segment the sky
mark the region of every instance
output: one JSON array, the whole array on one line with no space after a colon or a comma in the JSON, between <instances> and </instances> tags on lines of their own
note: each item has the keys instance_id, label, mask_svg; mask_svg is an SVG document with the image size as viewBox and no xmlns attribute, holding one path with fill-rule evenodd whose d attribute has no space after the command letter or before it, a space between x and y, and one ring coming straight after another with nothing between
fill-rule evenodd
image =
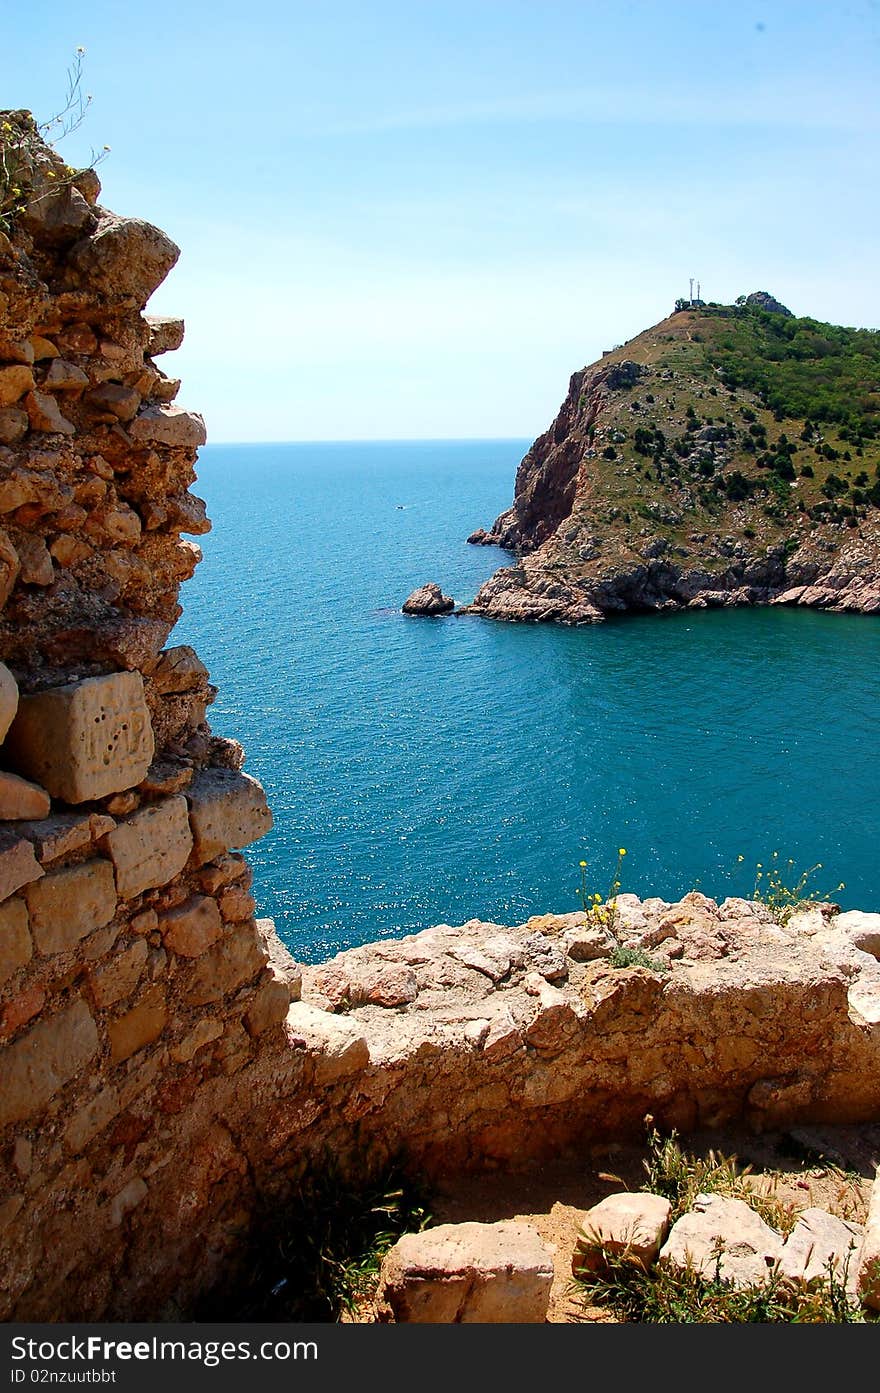
<instances>
[{"instance_id":1,"label":"sky","mask_svg":"<svg viewBox=\"0 0 880 1393\"><path fill-rule=\"evenodd\" d=\"M111 0L41 0L3 13L0 102L48 117L57 109L75 49L84 46L84 86L93 98L86 121L58 147L73 165L110 145L100 168L105 206L164 227L183 252L148 311L185 317L186 344L162 366L183 380L179 403L204 413L212 441L497 437L534 437L550 424L574 371L664 317L697 276L704 298L726 302L754 289L768 289L796 312L847 324L880 327L877 231L880 221L880 0L740 0L736 5L675 0L374 0L154 0L142 10Z\"/></svg>"}]
</instances>

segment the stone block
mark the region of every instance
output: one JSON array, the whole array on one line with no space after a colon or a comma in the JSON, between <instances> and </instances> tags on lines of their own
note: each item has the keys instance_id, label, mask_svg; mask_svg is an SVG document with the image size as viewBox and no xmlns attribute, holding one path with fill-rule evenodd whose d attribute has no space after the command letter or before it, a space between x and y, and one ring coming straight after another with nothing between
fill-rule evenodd
<instances>
[{"instance_id":1,"label":"stone block","mask_svg":"<svg viewBox=\"0 0 880 1393\"><path fill-rule=\"evenodd\" d=\"M68 419L64 417L54 396L37 391L31 391L24 397L24 408L27 413L32 430L49 434L76 435L76 428Z\"/></svg>"},{"instance_id":2,"label":"stone block","mask_svg":"<svg viewBox=\"0 0 880 1393\"><path fill-rule=\"evenodd\" d=\"M287 984L278 980L271 980L259 989L244 1015L244 1023L249 1035L257 1037L273 1027L281 1024L285 1019L291 1003L291 993Z\"/></svg>"},{"instance_id":3,"label":"stone block","mask_svg":"<svg viewBox=\"0 0 880 1393\"><path fill-rule=\"evenodd\" d=\"M857 911L849 911L836 916L836 926L847 934L856 947L880 960L880 914Z\"/></svg>"},{"instance_id":4,"label":"stone block","mask_svg":"<svg viewBox=\"0 0 880 1393\"><path fill-rule=\"evenodd\" d=\"M111 1063L116 1064L122 1062L160 1036L167 1022L167 1010L164 992L160 986L153 986L145 993L134 1008L109 1023L108 1029L111 1051Z\"/></svg>"},{"instance_id":5,"label":"stone block","mask_svg":"<svg viewBox=\"0 0 880 1393\"><path fill-rule=\"evenodd\" d=\"M6 771L0 770L0 820L13 821L44 818L50 813L51 801L47 792L37 784Z\"/></svg>"},{"instance_id":6,"label":"stone block","mask_svg":"<svg viewBox=\"0 0 880 1393\"><path fill-rule=\"evenodd\" d=\"M144 699L143 680L138 672L119 672L72 683L22 698L6 742L10 763L19 772L43 785L53 797L75 804L110 795L139 783L147 772L155 750L149 713Z\"/></svg>"},{"instance_id":7,"label":"stone block","mask_svg":"<svg viewBox=\"0 0 880 1393\"><path fill-rule=\"evenodd\" d=\"M140 219L122 217L106 210L101 210L98 225L90 235L76 242L68 256L69 273L77 284L112 301L131 297L141 308L178 260L179 249L163 231Z\"/></svg>"},{"instance_id":8,"label":"stone block","mask_svg":"<svg viewBox=\"0 0 880 1393\"><path fill-rule=\"evenodd\" d=\"M33 373L30 367L26 365L13 365L0 368L0 407L12 407L28 392L33 390L35 385Z\"/></svg>"},{"instance_id":9,"label":"stone block","mask_svg":"<svg viewBox=\"0 0 880 1393\"><path fill-rule=\"evenodd\" d=\"M22 439L29 429L29 419L26 412L17 407L0 408L0 444L10 445L18 443Z\"/></svg>"},{"instance_id":10,"label":"stone block","mask_svg":"<svg viewBox=\"0 0 880 1393\"><path fill-rule=\"evenodd\" d=\"M224 1028L222 1021L216 1018L205 1017L176 1045L171 1048L170 1053L173 1060L179 1063L188 1063L202 1047L222 1037Z\"/></svg>"},{"instance_id":11,"label":"stone block","mask_svg":"<svg viewBox=\"0 0 880 1393\"><path fill-rule=\"evenodd\" d=\"M607 1197L587 1211L577 1239L572 1265L574 1276L583 1271L598 1271L604 1266L605 1255L624 1255L647 1270L655 1260L668 1230L671 1211L670 1201L662 1196L639 1192L621 1192Z\"/></svg>"},{"instance_id":12,"label":"stone block","mask_svg":"<svg viewBox=\"0 0 880 1393\"><path fill-rule=\"evenodd\" d=\"M186 800L182 795L175 795L139 811L119 823L106 837L104 843L115 867L117 888L123 899L131 898L147 889L165 885L182 870L190 855L192 843Z\"/></svg>"},{"instance_id":13,"label":"stone block","mask_svg":"<svg viewBox=\"0 0 880 1393\"><path fill-rule=\"evenodd\" d=\"M194 963L190 983L185 993L186 1004L197 1006L219 1001L255 976L266 963L267 957L253 925L241 925L228 932L225 937L210 948Z\"/></svg>"},{"instance_id":14,"label":"stone block","mask_svg":"<svg viewBox=\"0 0 880 1393\"><path fill-rule=\"evenodd\" d=\"M865 1224L863 1244L858 1258L857 1269L857 1287L861 1302L876 1311L880 1311L880 1165L876 1170Z\"/></svg>"},{"instance_id":15,"label":"stone block","mask_svg":"<svg viewBox=\"0 0 880 1393\"><path fill-rule=\"evenodd\" d=\"M153 446L160 445L193 449L205 444L207 438L204 420L200 414L189 412L178 406L166 404L145 407L129 426L129 433L134 443Z\"/></svg>"},{"instance_id":16,"label":"stone block","mask_svg":"<svg viewBox=\"0 0 880 1393\"><path fill-rule=\"evenodd\" d=\"M190 821L193 837L193 855L199 865L212 860L227 850L244 848L265 835L272 828L272 819L263 788L256 779L239 771L224 769L206 769L196 775L186 794L190 810Z\"/></svg>"},{"instance_id":17,"label":"stone block","mask_svg":"<svg viewBox=\"0 0 880 1393\"><path fill-rule=\"evenodd\" d=\"M0 1009L0 1041L8 1039L24 1025L38 1015L45 1004L45 993L41 986L33 984L27 987Z\"/></svg>"},{"instance_id":18,"label":"stone block","mask_svg":"<svg viewBox=\"0 0 880 1393\"><path fill-rule=\"evenodd\" d=\"M178 350L183 341L185 329L184 319L158 316L144 316L150 332L146 352L153 357L166 352Z\"/></svg>"},{"instance_id":19,"label":"stone block","mask_svg":"<svg viewBox=\"0 0 880 1393\"><path fill-rule=\"evenodd\" d=\"M381 1265L377 1303L379 1318L384 1321L449 1324L468 1323L545 1323L553 1274L553 1245L547 1244L529 1224L507 1220L496 1223L445 1224L417 1233L404 1235L386 1254Z\"/></svg>"},{"instance_id":20,"label":"stone block","mask_svg":"<svg viewBox=\"0 0 880 1393\"><path fill-rule=\"evenodd\" d=\"M328 1013L302 1000L291 1005L286 1018L286 1031L292 1044L314 1056L316 1085L327 1085L349 1075L362 1071L370 1062L369 1048L366 1039L356 1023L342 1016Z\"/></svg>"},{"instance_id":21,"label":"stone block","mask_svg":"<svg viewBox=\"0 0 880 1393\"><path fill-rule=\"evenodd\" d=\"M86 847L96 835L95 823L97 819L95 814L61 813L36 821L24 821L15 830L33 844L39 862L44 866L59 858ZM114 824L112 819L108 819L109 826L105 830L110 830Z\"/></svg>"},{"instance_id":22,"label":"stone block","mask_svg":"<svg viewBox=\"0 0 880 1393\"><path fill-rule=\"evenodd\" d=\"M148 947L146 940L141 938L89 974L89 983L95 1006L100 1009L110 1006L130 995L140 979L147 961Z\"/></svg>"},{"instance_id":23,"label":"stone block","mask_svg":"<svg viewBox=\"0 0 880 1393\"><path fill-rule=\"evenodd\" d=\"M194 649L188 645L180 645L162 651L148 675L152 690L160 694L182 693L203 688L209 679L209 673L207 668L198 657Z\"/></svg>"},{"instance_id":24,"label":"stone block","mask_svg":"<svg viewBox=\"0 0 880 1393\"><path fill-rule=\"evenodd\" d=\"M829 1268L852 1292L856 1288L858 1255L862 1245L863 1231L859 1225L841 1219L819 1208L811 1207L800 1212L795 1227L785 1240L780 1263L780 1273L795 1280L807 1282L829 1279Z\"/></svg>"},{"instance_id":25,"label":"stone block","mask_svg":"<svg viewBox=\"0 0 880 1393\"><path fill-rule=\"evenodd\" d=\"M120 1100L115 1088L110 1086L103 1089L76 1112L65 1130L64 1139L67 1146L75 1154L81 1152L108 1124L120 1112Z\"/></svg>"},{"instance_id":26,"label":"stone block","mask_svg":"<svg viewBox=\"0 0 880 1393\"><path fill-rule=\"evenodd\" d=\"M27 964L32 956L32 945L28 924L28 913L24 899L15 897L0 905L0 987L21 967Z\"/></svg>"},{"instance_id":27,"label":"stone block","mask_svg":"<svg viewBox=\"0 0 880 1393\"><path fill-rule=\"evenodd\" d=\"M660 1264L682 1269L691 1267L705 1277L714 1278L717 1271L721 1279L738 1288L766 1282L773 1266L782 1257L782 1238L743 1201L714 1194L702 1194L697 1196L691 1209L675 1222L659 1255Z\"/></svg>"},{"instance_id":28,"label":"stone block","mask_svg":"<svg viewBox=\"0 0 880 1393\"><path fill-rule=\"evenodd\" d=\"M6 665L0 662L0 742L4 741L18 709L19 697L17 682Z\"/></svg>"},{"instance_id":29,"label":"stone block","mask_svg":"<svg viewBox=\"0 0 880 1393\"><path fill-rule=\"evenodd\" d=\"M36 947L41 954L50 955L69 950L87 935L109 923L116 911L117 899L113 870L109 862L103 859L96 858L75 866L47 873L44 877L28 887L25 892L30 918L30 925Z\"/></svg>"},{"instance_id":30,"label":"stone block","mask_svg":"<svg viewBox=\"0 0 880 1393\"><path fill-rule=\"evenodd\" d=\"M7 829L0 829L0 902L6 899L24 886L40 878L45 873L35 858L33 846L30 841Z\"/></svg>"},{"instance_id":31,"label":"stone block","mask_svg":"<svg viewBox=\"0 0 880 1393\"><path fill-rule=\"evenodd\" d=\"M160 928L165 946L180 956L188 958L197 958L220 938L223 932L223 925L217 903L213 898L193 894L184 903L160 916Z\"/></svg>"},{"instance_id":32,"label":"stone block","mask_svg":"<svg viewBox=\"0 0 880 1393\"><path fill-rule=\"evenodd\" d=\"M277 934L274 921L269 917L256 920L256 928L268 957L268 967L277 980L284 982L289 992L291 1002L301 1000L303 969Z\"/></svg>"},{"instance_id":33,"label":"stone block","mask_svg":"<svg viewBox=\"0 0 880 1393\"><path fill-rule=\"evenodd\" d=\"M3 1060L3 1085L0 1089L0 1127L39 1115L54 1095L78 1074L97 1053L99 1044L97 1028L85 1002L80 999L54 1016L41 1020L21 1038L5 1049Z\"/></svg>"}]
</instances>

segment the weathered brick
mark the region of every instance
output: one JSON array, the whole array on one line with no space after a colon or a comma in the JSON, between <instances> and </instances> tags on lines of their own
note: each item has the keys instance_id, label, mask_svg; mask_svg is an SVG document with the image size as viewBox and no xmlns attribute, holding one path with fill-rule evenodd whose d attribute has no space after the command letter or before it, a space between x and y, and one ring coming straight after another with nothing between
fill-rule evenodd
<instances>
[{"instance_id":1,"label":"weathered brick","mask_svg":"<svg viewBox=\"0 0 880 1393\"><path fill-rule=\"evenodd\" d=\"M55 1094L79 1073L98 1051L99 1044L97 1028L85 1002L80 999L65 1010L52 1017L41 1020L21 1038L6 1048L2 1060L2 1086L0 1090L0 1126L24 1120L40 1113Z\"/></svg>"},{"instance_id":2,"label":"weathered brick","mask_svg":"<svg viewBox=\"0 0 880 1393\"><path fill-rule=\"evenodd\" d=\"M92 824L93 815L64 813L50 816L40 820L23 822L16 828L17 832L33 844L39 861L43 865L88 845L94 834Z\"/></svg>"},{"instance_id":3,"label":"weathered brick","mask_svg":"<svg viewBox=\"0 0 880 1393\"><path fill-rule=\"evenodd\" d=\"M0 741L4 740L17 711L19 699L18 687L14 677L6 665L0 662Z\"/></svg>"},{"instance_id":4,"label":"weathered brick","mask_svg":"<svg viewBox=\"0 0 880 1393\"><path fill-rule=\"evenodd\" d=\"M0 905L0 987L17 971L30 960L32 955L32 944L28 926L28 914L25 902L20 898L13 898Z\"/></svg>"},{"instance_id":5,"label":"weathered brick","mask_svg":"<svg viewBox=\"0 0 880 1393\"><path fill-rule=\"evenodd\" d=\"M46 817L50 811L51 801L47 792L37 784L6 771L0 770L0 819L10 821Z\"/></svg>"},{"instance_id":6,"label":"weathered brick","mask_svg":"<svg viewBox=\"0 0 880 1393\"><path fill-rule=\"evenodd\" d=\"M123 898L131 898L147 889L165 885L179 873L188 860L192 846L186 799L181 795L176 795L143 809L122 821L107 836L104 843L114 864L118 891Z\"/></svg>"},{"instance_id":7,"label":"weathered brick","mask_svg":"<svg viewBox=\"0 0 880 1393\"><path fill-rule=\"evenodd\" d=\"M221 896L219 902L221 915L226 922L233 923L249 919L254 915L256 907L253 897L248 891L238 887L227 889Z\"/></svg>"},{"instance_id":8,"label":"weathered brick","mask_svg":"<svg viewBox=\"0 0 880 1393\"><path fill-rule=\"evenodd\" d=\"M144 993L135 1007L124 1015L109 1023L108 1027L111 1049L111 1061L115 1064L124 1061L146 1045L156 1040L164 1029L167 1019L167 1011L164 992L160 986L154 986Z\"/></svg>"},{"instance_id":9,"label":"weathered brick","mask_svg":"<svg viewBox=\"0 0 880 1393\"><path fill-rule=\"evenodd\" d=\"M42 877L44 873L36 859L33 846L29 841L4 828L0 833L0 902L8 898L24 886Z\"/></svg>"},{"instance_id":10,"label":"weathered brick","mask_svg":"<svg viewBox=\"0 0 880 1393\"><path fill-rule=\"evenodd\" d=\"M192 1059L199 1049L221 1037L224 1029L222 1021L216 1018L205 1017L176 1045L169 1051L174 1062L185 1063Z\"/></svg>"},{"instance_id":11,"label":"weathered brick","mask_svg":"<svg viewBox=\"0 0 880 1393\"><path fill-rule=\"evenodd\" d=\"M105 1008L130 995L139 981L147 960L148 948L146 941L141 937L129 947L115 955L112 959L89 974L89 984L96 1007Z\"/></svg>"},{"instance_id":12,"label":"weathered brick","mask_svg":"<svg viewBox=\"0 0 880 1393\"><path fill-rule=\"evenodd\" d=\"M154 743L149 713L144 698L143 681L139 672L120 672L76 682L20 699L18 712L10 730L5 749L14 768L46 788L52 796L74 804L110 795L140 782L153 759Z\"/></svg>"},{"instance_id":13,"label":"weathered brick","mask_svg":"<svg viewBox=\"0 0 880 1393\"><path fill-rule=\"evenodd\" d=\"M272 816L267 804L264 791L257 780L246 774L234 770L210 768L197 773L186 794L189 804L195 859L200 866L232 848L239 849L252 843L266 834L272 828Z\"/></svg>"},{"instance_id":14,"label":"weathered brick","mask_svg":"<svg viewBox=\"0 0 880 1393\"><path fill-rule=\"evenodd\" d=\"M280 1024L285 1018L291 1004L291 993L286 983L272 979L259 989L244 1015L244 1024L249 1034L254 1038L272 1027Z\"/></svg>"},{"instance_id":15,"label":"weathered brick","mask_svg":"<svg viewBox=\"0 0 880 1393\"><path fill-rule=\"evenodd\" d=\"M237 926L196 961L185 997L188 1005L202 1005L220 1000L250 979L266 964L267 957L254 925Z\"/></svg>"},{"instance_id":16,"label":"weathered brick","mask_svg":"<svg viewBox=\"0 0 880 1393\"><path fill-rule=\"evenodd\" d=\"M45 1003L46 998L43 988L36 984L31 984L10 1001L5 1004L0 1012L0 1040L8 1039L22 1026L39 1014Z\"/></svg>"},{"instance_id":17,"label":"weathered brick","mask_svg":"<svg viewBox=\"0 0 880 1393\"><path fill-rule=\"evenodd\" d=\"M46 955L67 951L87 935L109 923L116 911L117 899L112 866L108 861L96 858L75 866L48 873L42 879L27 887L25 894L30 916L30 924L37 950Z\"/></svg>"},{"instance_id":18,"label":"weathered brick","mask_svg":"<svg viewBox=\"0 0 880 1393\"><path fill-rule=\"evenodd\" d=\"M222 936L223 926L217 903L214 899L198 895L192 895L178 907L162 915L160 921L160 928L165 946L182 957L194 958L199 956Z\"/></svg>"},{"instance_id":19,"label":"weathered brick","mask_svg":"<svg viewBox=\"0 0 880 1393\"><path fill-rule=\"evenodd\" d=\"M76 1154L83 1150L108 1124L120 1112L120 1103L116 1089L110 1086L103 1089L74 1114L64 1133L64 1139L69 1149Z\"/></svg>"}]
</instances>

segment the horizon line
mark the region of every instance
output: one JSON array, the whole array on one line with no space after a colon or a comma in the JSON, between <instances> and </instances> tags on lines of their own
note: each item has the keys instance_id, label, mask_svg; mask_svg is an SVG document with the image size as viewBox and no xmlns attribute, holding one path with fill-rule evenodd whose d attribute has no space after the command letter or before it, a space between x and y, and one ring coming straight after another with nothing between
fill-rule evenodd
<instances>
[{"instance_id":1,"label":"horizon line","mask_svg":"<svg viewBox=\"0 0 880 1393\"><path fill-rule=\"evenodd\" d=\"M524 440L532 440L536 437L525 435L500 436L485 436L367 437L343 437L258 440L236 439L208 440L205 445L199 447L200 450L214 446L241 445L252 446L334 444L414 444L437 443L495 443L518 442Z\"/></svg>"}]
</instances>

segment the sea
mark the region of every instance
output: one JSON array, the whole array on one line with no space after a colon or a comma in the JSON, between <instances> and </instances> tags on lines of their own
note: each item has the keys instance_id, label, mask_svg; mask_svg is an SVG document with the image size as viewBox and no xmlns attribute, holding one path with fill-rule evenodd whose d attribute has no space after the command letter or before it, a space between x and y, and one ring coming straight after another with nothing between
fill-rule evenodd
<instances>
[{"instance_id":1,"label":"sea","mask_svg":"<svg viewBox=\"0 0 880 1393\"><path fill-rule=\"evenodd\" d=\"M622 890L674 899L695 888L712 896L749 895L774 866L792 887L805 874L805 891L855 909L880 910L880 618L774 608L625 617L583 628L502 623L473 616L407 618L399 608L413 588L432 579L463 604L510 554L465 543L467 535L511 504L516 466L530 442L509 440L211 445L201 451L196 491L206 498L215 530L203 540L204 560L181 594L184 612L171 641L195 646L220 691L209 715L214 732L239 739L274 811L274 830L249 850L259 915L272 917L282 938L300 960L313 963L354 944L476 918L511 925L536 914L579 910L582 890L606 894L619 867Z\"/></svg>"}]
</instances>

